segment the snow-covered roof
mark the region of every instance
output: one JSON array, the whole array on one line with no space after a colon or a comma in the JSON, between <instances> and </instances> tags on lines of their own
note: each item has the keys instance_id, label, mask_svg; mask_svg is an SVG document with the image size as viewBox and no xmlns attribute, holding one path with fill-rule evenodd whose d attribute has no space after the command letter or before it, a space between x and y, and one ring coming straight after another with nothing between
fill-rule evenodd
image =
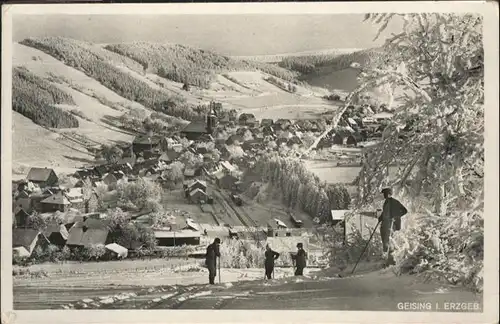
<instances>
[{"instance_id":1,"label":"snow-covered roof","mask_svg":"<svg viewBox=\"0 0 500 324\"><path fill-rule=\"evenodd\" d=\"M121 257L126 257L128 254L128 249L116 243L112 243L107 245L106 244L105 248L117 254Z\"/></svg>"},{"instance_id":2,"label":"snow-covered roof","mask_svg":"<svg viewBox=\"0 0 500 324\"><path fill-rule=\"evenodd\" d=\"M283 222L280 220L275 218L276 223L280 226L285 227L287 227L287 225Z\"/></svg>"},{"instance_id":3,"label":"snow-covered roof","mask_svg":"<svg viewBox=\"0 0 500 324\"><path fill-rule=\"evenodd\" d=\"M221 163L220 161L221 166L230 171L235 171L236 169L230 162L226 161L222 161Z\"/></svg>"},{"instance_id":4,"label":"snow-covered roof","mask_svg":"<svg viewBox=\"0 0 500 324\"><path fill-rule=\"evenodd\" d=\"M189 227L196 231L200 231L200 227L191 219L187 218L189 219L186 219L186 222Z\"/></svg>"},{"instance_id":5,"label":"snow-covered roof","mask_svg":"<svg viewBox=\"0 0 500 324\"><path fill-rule=\"evenodd\" d=\"M178 231L154 231L155 238L183 238L200 237L201 233L197 231L187 230L182 230Z\"/></svg>"}]
</instances>

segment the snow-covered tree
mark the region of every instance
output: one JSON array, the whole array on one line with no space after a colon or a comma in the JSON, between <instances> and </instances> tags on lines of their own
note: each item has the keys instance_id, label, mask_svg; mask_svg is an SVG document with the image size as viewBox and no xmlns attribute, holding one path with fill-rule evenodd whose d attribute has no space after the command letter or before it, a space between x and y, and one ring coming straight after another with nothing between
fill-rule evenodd
<instances>
[{"instance_id":1,"label":"snow-covered tree","mask_svg":"<svg viewBox=\"0 0 500 324\"><path fill-rule=\"evenodd\" d=\"M390 186L397 189L398 193L409 204L411 225L395 236L396 247L395 259L400 270L426 271L451 281L474 285L478 289L482 284L483 228L484 110L483 22L481 16L472 14L383 14L367 15L366 20L379 25L381 33L395 16L400 16L404 23L402 32L388 39L384 47L384 54L373 65L361 67L360 86L352 95L383 86L392 89L395 103L393 120L384 131L381 143L367 152L359 182L361 206L371 204L383 186ZM387 177L388 166L395 163L400 169L394 179ZM406 131L401 131L400 125L407 125Z\"/></svg>"}]
</instances>

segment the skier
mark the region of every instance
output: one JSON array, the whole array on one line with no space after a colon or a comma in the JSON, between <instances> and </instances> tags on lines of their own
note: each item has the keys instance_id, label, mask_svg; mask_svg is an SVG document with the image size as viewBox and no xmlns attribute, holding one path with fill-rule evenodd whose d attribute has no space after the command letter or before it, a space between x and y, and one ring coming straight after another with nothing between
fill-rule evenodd
<instances>
[{"instance_id":1,"label":"skier","mask_svg":"<svg viewBox=\"0 0 500 324\"><path fill-rule=\"evenodd\" d=\"M303 244L298 242L297 246L297 250L298 249L296 254L292 254L292 260L295 261L296 270L295 271L295 276L303 276L303 271L306 266L306 263L307 253L303 248Z\"/></svg>"},{"instance_id":2,"label":"skier","mask_svg":"<svg viewBox=\"0 0 500 324\"><path fill-rule=\"evenodd\" d=\"M391 231L399 231L401 228L401 218L408 213L407 209L396 199L392 197L392 189L388 188L384 188L381 193L384 195L385 201L383 206L382 213L378 219L381 223L380 231L382 242L383 248L384 258L388 258L391 256L391 252L389 248L389 243L390 239Z\"/></svg>"},{"instance_id":3,"label":"skier","mask_svg":"<svg viewBox=\"0 0 500 324\"><path fill-rule=\"evenodd\" d=\"M213 243L211 244L207 247L206 256L206 265L209 271L209 284L215 284L215 279L217 272L217 258L220 258L220 244L221 242L219 238L215 238Z\"/></svg>"},{"instance_id":4,"label":"skier","mask_svg":"<svg viewBox=\"0 0 500 324\"><path fill-rule=\"evenodd\" d=\"M277 252L272 250L268 243L266 246L265 257L265 274L267 279L272 279L272 274L274 270L274 264L275 260L281 255Z\"/></svg>"}]
</instances>

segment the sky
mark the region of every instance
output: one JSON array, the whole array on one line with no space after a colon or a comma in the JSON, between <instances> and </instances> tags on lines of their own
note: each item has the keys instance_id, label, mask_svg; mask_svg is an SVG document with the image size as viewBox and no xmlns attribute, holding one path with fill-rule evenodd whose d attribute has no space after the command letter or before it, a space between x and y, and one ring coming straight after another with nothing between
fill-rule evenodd
<instances>
[{"instance_id":1,"label":"sky","mask_svg":"<svg viewBox=\"0 0 500 324\"><path fill-rule=\"evenodd\" d=\"M239 15L114 15L17 15L13 17L13 41L19 41L28 37L51 36L61 36L99 43L107 43L141 41L182 44L213 51L226 55L257 55L282 54L336 48L369 48L381 45L385 37L373 42L378 27L363 21L363 14L313 15L248 15ZM399 21L389 24L386 36L402 30Z\"/></svg>"}]
</instances>

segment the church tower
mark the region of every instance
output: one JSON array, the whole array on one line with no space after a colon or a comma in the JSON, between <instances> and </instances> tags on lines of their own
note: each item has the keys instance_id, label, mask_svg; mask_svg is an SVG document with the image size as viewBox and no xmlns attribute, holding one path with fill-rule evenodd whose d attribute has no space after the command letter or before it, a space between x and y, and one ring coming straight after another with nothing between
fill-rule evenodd
<instances>
[{"instance_id":1,"label":"church tower","mask_svg":"<svg viewBox=\"0 0 500 324\"><path fill-rule=\"evenodd\" d=\"M210 104L210 109L207 115L206 120L206 129L208 134L212 134L218 125L218 119L217 114L215 108L215 104L216 103L212 102Z\"/></svg>"}]
</instances>

